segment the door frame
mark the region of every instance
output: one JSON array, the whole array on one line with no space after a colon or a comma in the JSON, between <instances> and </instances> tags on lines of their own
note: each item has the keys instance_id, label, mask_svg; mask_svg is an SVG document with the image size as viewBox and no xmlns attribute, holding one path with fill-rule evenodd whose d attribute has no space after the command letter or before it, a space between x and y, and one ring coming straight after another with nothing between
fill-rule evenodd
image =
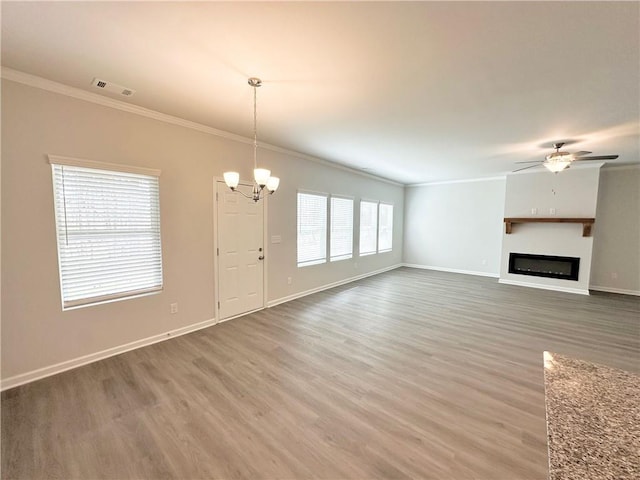
<instances>
[{"instance_id":1,"label":"door frame","mask_svg":"<svg viewBox=\"0 0 640 480\"><path fill-rule=\"evenodd\" d=\"M215 324L225 321L231 320L266 308L268 295L268 274L269 254L267 229L268 221L268 194L261 199L263 212L263 253L264 257L263 264L263 293L262 306L256 309L223 319L220 319L219 298L220 300L219 289L220 282L219 277L218 232L218 185L227 187L223 177L213 177L213 196L212 200L213 210L213 250L214 288L213 294L214 302L214 314ZM254 184L244 181L239 181L240 185L252 187Z\"/></svg>"}]
</instances>

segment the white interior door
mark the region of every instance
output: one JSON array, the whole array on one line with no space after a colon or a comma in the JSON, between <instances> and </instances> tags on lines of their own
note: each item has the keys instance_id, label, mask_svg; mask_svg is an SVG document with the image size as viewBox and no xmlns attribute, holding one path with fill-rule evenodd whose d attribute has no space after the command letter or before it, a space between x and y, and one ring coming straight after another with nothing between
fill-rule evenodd
<instances>
[{"instance_id":1,"label":"white interior door","mask_svg":"<svg viewBox=\"0 0 640 480\"><path fill-rule=\"evenodd\" d=\"M221 320L264 307L264 262L263 237L264 201L255 202L238 193L231 192L224 182L217 182L217 264L218 318ZM251 186L239 184L238 189L247 194L251 192Z\"/></svg>"}]
</instances>

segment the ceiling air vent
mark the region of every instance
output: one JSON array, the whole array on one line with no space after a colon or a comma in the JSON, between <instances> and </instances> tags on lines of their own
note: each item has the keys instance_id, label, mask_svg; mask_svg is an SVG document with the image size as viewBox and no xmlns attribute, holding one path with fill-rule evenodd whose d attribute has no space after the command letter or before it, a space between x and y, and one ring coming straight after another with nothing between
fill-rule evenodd
<instances>
[{"instance_id":1,"label":"ceiling air vent","mask_svg":"<svg viewBox=\"0 0 640 480\"><path fill-rule=\"evenodd\" d=\"M135 90L130 89L126 87L110 82L96 78L94 78L92 82L92 86L105 91L118 95L130 97L135 93Z\"/></svg>"}]
</instances>

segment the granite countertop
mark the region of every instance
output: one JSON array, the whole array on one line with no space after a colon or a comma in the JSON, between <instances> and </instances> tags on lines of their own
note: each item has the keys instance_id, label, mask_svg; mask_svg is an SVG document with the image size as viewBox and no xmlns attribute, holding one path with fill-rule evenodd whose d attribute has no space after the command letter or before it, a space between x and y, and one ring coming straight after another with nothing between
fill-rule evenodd
<instances>
[{"instance_id":1,"label":"granite countertop","mask_svg":"<svg viewBox=\"0 0 640 480\"><path fill-rule=\"evenodd\" d=\"M590 480L609 479L613 480L640 479L640 376L624 371L570 358L550 352L544 352L544 367L549 467L549 480Z\"/></svg>"}]
</instances>

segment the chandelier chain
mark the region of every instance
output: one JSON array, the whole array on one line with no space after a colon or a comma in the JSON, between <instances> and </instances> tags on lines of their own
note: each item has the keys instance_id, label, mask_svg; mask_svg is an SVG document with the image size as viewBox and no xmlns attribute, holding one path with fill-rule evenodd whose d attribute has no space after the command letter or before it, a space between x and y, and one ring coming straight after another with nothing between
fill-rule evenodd
<instances>
[{"instance_id":1,"label":"chandelier chain","mask_svg":"<svg viewBox=\"0 0 640 480\"><path fill-rule=\"evenodd\" d=\"M253 85L254 103L254 109L253 113L254 127L254 168L258 169L257 164L257 86Z\"/></svg>"}]
</instances>

